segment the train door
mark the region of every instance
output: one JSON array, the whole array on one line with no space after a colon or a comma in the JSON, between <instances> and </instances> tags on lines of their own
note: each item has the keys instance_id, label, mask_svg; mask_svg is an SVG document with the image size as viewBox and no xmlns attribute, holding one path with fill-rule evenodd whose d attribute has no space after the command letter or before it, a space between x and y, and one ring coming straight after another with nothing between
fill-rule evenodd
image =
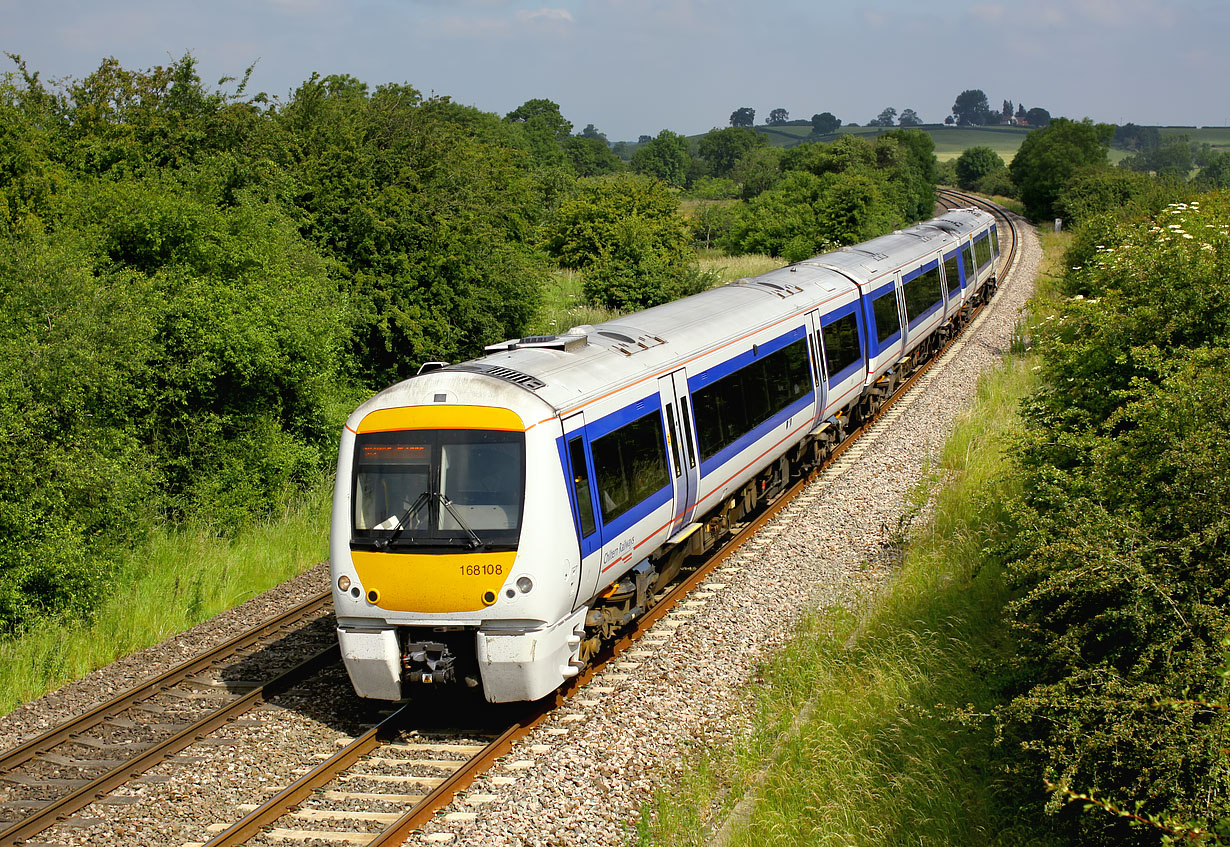
<instances>
[{"instance_id":1,"label":"train door","mask_svg":"<svg viewBox=\"0 0 1230 847\"><path fill-rule=\"evenodd\" d=\"M585 429L584 412L579 412L563 420L564 435L561 450L564 471L568 481L569 496L580 548L580 577L578 581L578 595L574 602L579 602L589 597L598 579L602 564L602 544L595 508L597 499L589 441Z\"/></svg>"},{"instance_id":2,"label":"train door","mask_svg":"<svg viewBox=\"0 0 1230 847\"><path fill-rule=\"evenodd\" d=\"M827 406L827 371L821 329L821 318L818 310L813 310L807 316L808 326L809 347L812 353L813 371L813 376L815 387L815 411L817 419L821 416L821 412Z\"/></svg>"},{"instance_id":3,"label":"train door","mask_svg":"<svg viewBox=\"0 0 1230 847\"><path fill-rule=\"evenodd\" d=\"M668 534L669 538L691 521L696 506L699 483L699 465L696 454L690 401L685 372L680 370L658 379L667 445L667 459L670 469L674 493L673 519Z\"/></svg>"}]
</instances>

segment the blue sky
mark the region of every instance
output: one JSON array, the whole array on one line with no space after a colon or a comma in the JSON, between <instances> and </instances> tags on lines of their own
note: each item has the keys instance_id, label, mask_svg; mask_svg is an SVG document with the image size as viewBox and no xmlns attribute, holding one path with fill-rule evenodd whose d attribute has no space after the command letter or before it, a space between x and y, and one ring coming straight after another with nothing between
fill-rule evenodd
<instances>
[{"instance_id":1,"label":"blue sky","mask_svg":"<svg viewBox=\"0 0 1230 847\"><path fill-rule=\"evenodd\" d=\"M325 0L0 0L0 50L21 55L46 80L84 76L110 55L129 68L148 68L191 51L207 85L256 63L250 88L284 99L313 72L350 74L373 85L396 81L501 115L533 97L554 100L578 131L591 122L614 142L668 129L690 135L727 124L732 110L751 105L761 122L773 108L786 108L794 119L829 110L846 122L865 123L886 107L913 108L926 122L943 120L960 91L981 88L996 109L1004 99L1064 116L1120 123L1226 125L1230 120L1230 49L1230 2L1219 0L1031 0L941 3L900 0L830 3L793 0Z\"/></svg>"}]
</instances>

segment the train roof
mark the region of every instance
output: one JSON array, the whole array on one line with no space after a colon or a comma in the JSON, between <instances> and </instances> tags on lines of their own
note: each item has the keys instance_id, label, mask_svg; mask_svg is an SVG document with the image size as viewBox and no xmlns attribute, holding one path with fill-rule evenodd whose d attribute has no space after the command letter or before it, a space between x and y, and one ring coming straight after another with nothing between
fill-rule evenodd
<instances>
[{"instance_id":1,"label":"train roof","mask_svg":"<svg viewBox=\"0 0 1230 847\"><path fill-rule=\"evenodd\" d=\"M826 304L840 305L858 298L858 284L867 283L976 230L991 218L988 214L972 209L950 211L939 218L846 248L597 325L577 326L562 334L508 340L488 347L486 356L429 372L433 376L453 373L492 378L518 385L563 413L617 387L670 372L706 352Z\"/></svg>"}]
</instances>

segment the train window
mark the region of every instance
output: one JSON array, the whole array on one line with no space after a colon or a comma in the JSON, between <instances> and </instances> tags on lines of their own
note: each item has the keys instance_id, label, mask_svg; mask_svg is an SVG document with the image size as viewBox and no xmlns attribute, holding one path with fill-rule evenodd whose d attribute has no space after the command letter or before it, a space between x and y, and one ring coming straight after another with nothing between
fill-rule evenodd
<instances>
[{"instance_id":1,"label":"train window","mask_svg":"<svg viewBox=\"0 0 1230 847\"><path fill-rule=\"evenodd\" d=\"M805 337L771 354L757 358L739 370L725 376L693 394L697 417L697 433L699 450L702 460L709 458L751 430L812 391L812 385Z\"/></svg>"},{"instance_id":2,"label":"train window","mask_svg":"<svg viewBox=\"0 0 1230 847\"><path fill-rule=\"evenodd\" d=\"M990 238L991 236L993 254L997 257L1000 253L999 241L997 231L994 227L990 231Z\"/></svg>"},{"instance_id":3,"label":"train window","mask_svg":"<svg viewBox=\"0 0 1230 847\"><path fill-rule=\"evenodd\" d=\"M877 342L882 345L900 330L900 320L895 289L891 289L873 301L873 312L877 330Z\"/></svg>"},{"instance_id":4,"label":"train window","mask_svg":"<svg viewBox=\"0 0 1230 847\"><path fill-rule=\"evenodd\" d=\"M954 290L959 289L959 273L956 255L954 254L945 259L944 264L945 289L947 296L951 298Z\"/></svg>"},{"instance_id":5,"label":"train window","mask_svg":"<svg viewBox=\"0 0 1230 847\"><path fill-rule=\"evenodd\" d=\"M609 523L643 501L670 482L666 459L661 410L656 410L592 442L592 453L602 516L605 523Z\"/></svg>"},{"instance_id":6,"label":"train window","mask_svg":"<svg viewBox=\"0 0 1230 847\"><path fill-rule=\"evenodd\" d=\"M690 418L689 405L688 397L684 396L680 401L680 409L687 455L689 463L689 467L695 467L695 454L692 442L692 426Z\"/></svg>"},{"instance_id":7,"label":"train window","mask_svg":"<svg viewBox=\"0 0 1230 847\"><path fill-rule=\"evenodd\" d=\"M582 438L578 436L568 441L569 455L573 478L573 483L582 538L588 537L596 530L596 524L594 515Z\"/></svg>"},{"instance_id":8,"label":"train window","mask_svg":"<svg viewBox=\"0 0 1230 847\"><path fill-rule=\"evenodd\" d=\"M682 471L679 455L679 449L675 435L676 431L676 424L673 404L667 404L666 409L667 424L666 435L669 446L675 477L680 476Z\"/></svg>"},{"instance_id":9,"label":"train window","mask_svg":"<svg viewBox=\"0 0 1230 847\"><path fill-rule=\"evenodd\" d=\"M905 298L907 319L913 320L941 301L943 297L938 264L936 266L912 279L903 285L903 291Z\"/></svg>"},{"instance_id":10,"label":"train window","mask_svg":"<svg viewBox=\"0 0 1230 847\"><path fill-rule=\"evenodd\" d=\"M826 363L830 382L862 357L857 330L857 319L855 313L851 313L822 327Z\"/></svg>"},{"instance_id":11,"label":"train window","mask_svg":"<svg viewBox=\"0 0 1230 847\"><path fill-rule=\"evenodd\" d=\"M963 245L960 249L961 258L964 269L966 282L967 285L973 285L975 281L975 270L971 253L972 249L972 245Z\"/></svg>"},{"instance_id":12,"label":"train window","mask_svg":"<svg viewBox=\"0 0 1230 847\"><path fill-rule=\"evenodd\" d=\"M974 242L974 247L975 259L979 268L983 267L989 263L991 258L990 251L990 243L988 238L984 235L983 237Z\"/></svg>"}]
</instances>

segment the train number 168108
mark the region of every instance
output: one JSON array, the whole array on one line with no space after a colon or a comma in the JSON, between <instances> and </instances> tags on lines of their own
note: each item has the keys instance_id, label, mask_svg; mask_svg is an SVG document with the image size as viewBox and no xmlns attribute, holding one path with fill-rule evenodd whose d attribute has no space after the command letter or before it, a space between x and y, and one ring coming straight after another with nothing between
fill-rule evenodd
<instances>
[{"instance_id":1,"label":"train number 168108","mask_svg":"<svg viewBox=\"0 0 1230 847\"><path fill-rule=\"evenodd\" d=\"M459 566L463 576L503 575L503 564L468 564Z\"/></svg>"}]
</instances>

